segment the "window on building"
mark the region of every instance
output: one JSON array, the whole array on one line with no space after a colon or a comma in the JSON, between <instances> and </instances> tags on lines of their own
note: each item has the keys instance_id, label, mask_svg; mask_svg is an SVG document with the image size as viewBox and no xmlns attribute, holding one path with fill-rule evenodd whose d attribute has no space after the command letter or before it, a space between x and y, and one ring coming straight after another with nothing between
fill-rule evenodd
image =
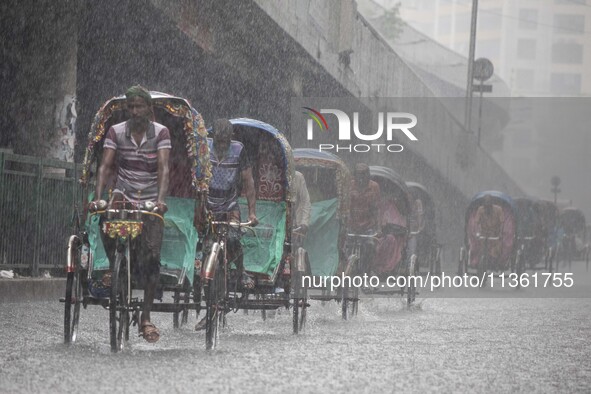
<instances>
[{"instance_id":1,"label":"window on building","mask_svg":"<svg viewBox=\"0 0 591 394\"><path fill-rule=\"evenodd\" d=\"M519 9L519 29L535 30L537 28L538 12L536 9Z\"/></svg>"},{"instance_id":2,"label":"window on building","mask_svg":"<svg viewBox=\"0 0 591 394\"><path fill-rule=\"evenodd\" d=\"M446 35L451 34L452 24L451 15L445 15L441 17L440 17L438 21L438 26L437 31L439 35Z\"/></svg>"},{"instance_id":3,"label":"window on building","mask_svg":"<svg viewBox=\"0 0 591 394\"><path fill-rule=\"evenodd\" d=\"M517 43L517 58L522 59L532 60L536 58L536 40L532 39L519 39Z\"/></svg>"},{"instance_id":4,"label":"window on building","mask_svg":"<svg viewBox=\"0 0 591 394\"><path fill-rule=\"evenodd\" d=\"M471 15L468 13L460 13L462 14L457 14L455 20L455 32L458 33L468 33L470 32L471 22Z\"/></svg>"},{"instance_id":5,"label":"window on building","mask_svg":"<svg viewBox=\"0 0 591 394\"><path fill-rule=\"evenodd\" d=\"M502 11L499 7L495 9L491 9L481 10L478 16L477 27L479 31L498 30L502 25Z\"/></svg>"},{"instance_id":6,"label":"window on building","mask_svg":"<svg viewBox=\"0 0 591 394\"><path fill-rule=\"evenodd\" d=\"M557 94L580 94L581 90L581 74L565 73L552 73L550 82L551 92Z\"/></svg>"},{"instance_id":7,"label":"window on building","mask_svg":"<svg viewBox=\"0 0 591 394\"><path fill-rule=\"evenodd\" d=\"M554 32L557 34L583 34L585 31L585 19L584 15L562 14L554 15Z\"/></svg>"},{"instance_id":8,"label":"window on building","mask_svg":"<svg viewBox=\"0 0 591 394\"><path fill-rule=\"evenodd\" d=\"M570 42L558 42L553 44L552 49L552 63L573 64L581 64L583 59L583 47L581 44Z\"/></svg>"},{"instance_id":9,"label":"window on building","mask_svg":"<svg viewBox=\"0 0 591 394\"><path fill-rule=\"evenodd\" d=\"M534 89L535 73L533 69L517 69L515 73L515 88L521 91L533 91Z\"/></svg>"}]
</instances>

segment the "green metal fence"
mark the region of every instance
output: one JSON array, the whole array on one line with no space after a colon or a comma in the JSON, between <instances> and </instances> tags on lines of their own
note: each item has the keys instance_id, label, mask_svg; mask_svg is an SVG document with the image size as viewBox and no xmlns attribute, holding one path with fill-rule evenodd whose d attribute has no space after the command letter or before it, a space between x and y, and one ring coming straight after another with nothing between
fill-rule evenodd
<instances>
[{"instance_id":1,"label":"green metal fence","mask_svg":"<svg viewBox=\"0 0 591 394\"><path fill-rule=\"evenodd\" d=\"M50 270L56 273L65 268L67 239L74 231L74 212L75 204L79 204L80 189L78 183L80 165L56 160L17 155L0 152L0 269L15 269L36 276L43 270Z\"/></svg>"}]
</instances>

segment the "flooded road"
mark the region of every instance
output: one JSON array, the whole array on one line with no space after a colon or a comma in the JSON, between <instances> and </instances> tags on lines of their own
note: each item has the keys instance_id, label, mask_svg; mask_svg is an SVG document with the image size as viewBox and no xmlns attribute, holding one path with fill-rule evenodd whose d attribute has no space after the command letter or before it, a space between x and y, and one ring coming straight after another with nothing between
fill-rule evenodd
<instances>
[{"instance_id":1,"label":"flooded road","mask_svg":"<svg viewBox=\"0 0 591 394\"><path fill-rule=\"evenodd\" d=\"M190 316L190 325L174 331L171 314L155 314L154 321L163 334L157 344L149 344L133 335L131 347L121 354L110 354L108 334L108 312L97 306L82 310L78 341L69 348L62 344L63 305L57 302L0 304L0 392L80 392L97 389L103 392L283 392L287 391L308 392L432 392L589 392L591 388L591 303L589 298L419 298L415 308L407 310L401 299L365 299L361 301L359 315L349 321L341 321L339 306L335 303L312 302L306 332L297 336L291 335L291 313L285 310L272 319L262 320L259 312L228 314L229 327L221 333L219 349L210 353L204 350L204 332L194 332L195 315ZM589 272L576 275L580 282L591 282Z\"/></svg>"}]
</instances>

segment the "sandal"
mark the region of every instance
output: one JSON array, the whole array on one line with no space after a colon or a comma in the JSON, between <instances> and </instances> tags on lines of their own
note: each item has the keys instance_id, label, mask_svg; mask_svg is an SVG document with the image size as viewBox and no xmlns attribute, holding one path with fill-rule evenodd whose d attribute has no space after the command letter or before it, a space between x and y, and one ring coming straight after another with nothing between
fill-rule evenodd
<instances>
[{"instance_id":1,"label":"sandal","mask_svg":"<svg viewBox=\"0 0 591 394\"><path fill-rule=\"evenodd\" d=\"M205 329L206 327L206 321L207 323L206 317L204 317L196 324L195 329L195 331L200 331Z\"/></svg>"},{"instance_id":2,"label":"sandal","mask_svg":"<svg viewBox=\"0 0 591 394\"><path fill-rule=\"evenodd\" d=\"M159 331L154 324L148 321L145 321L141 323L140 332L140 336L141 336L149 343L154 343L158 341L160 336L160 332Z\"/></svg>"},{"instance_id":3,"label":"sandal","mask_svg":"<svg viewBox=\"0 0 591 394\"><path fill-rule=\"evenodd\" d=\"M254 289L255 285L255 281L254 278L247 273L245 272L243 272L241 282L244 288L249 289Z\"/></svg>"}]
</instances>

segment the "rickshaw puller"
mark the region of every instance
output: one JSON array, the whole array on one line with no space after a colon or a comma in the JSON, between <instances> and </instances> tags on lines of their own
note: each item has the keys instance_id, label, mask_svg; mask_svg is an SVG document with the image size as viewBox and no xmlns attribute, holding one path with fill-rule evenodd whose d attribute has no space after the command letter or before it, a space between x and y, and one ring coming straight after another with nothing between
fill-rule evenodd
<instances>
[{"instance_id":1,"label":"rickshaw puller","mask_svg":"<svg viewBox=\"0 0 591 394\"><path fill-rule=\"evenodd\" d=\"M254 227L258 222L256 215L256 196L251 165L241 142L232 140L233 126L227 119L217 119L213 125L214 134L213 139L208 139L210 150L210 158L212 165L212 175L208 197L208 207L217 220L240 221L240 212L238 201L241 186L244 187L248 208L248 219ZM234 261L237 269L240 273L243 286L247 288L254 288L254 279L244 271L242 249L240 242L241 234L240 230L230 228L228 236L228 247L229 261Z\"/></svg>"},{"instance_id":2,"label":"rickshaw puller","mask_svg":"<svg viewBox=\"0 0 591 394\"><path fill-rule=\"evenodd\" d=\"M156 201L158 213L163 214L168 210L164 201L168 191L169 179L169 158L171 147L170 131L164 126L150 120L152 115L152 99L149 92L143 87L137 85L129 88L126 93L129 120L112 126L105 137L102 160L99 168L95 192L95 199L100 200L105 186L111 177L114 165L117 164L118 171L114 192L114 200L124 199L136 202ZM144 219L142 234L131 243L132 262L137 262L133 269L138 272L144 287L144 300L140 324L140 332L147 342L153 343L159 340L160 333L151 321L150 315L160 275L160 255L163 233L163 222L158 218L151 216ZM112 268L114 262L114 253L116 246L116 240L100 233ZM89 206L89 210L96 210L98 201L92 201Z\"/></svg>"},{"instance_id":3,"label":"rickshaw puller","mask_svg":"<svg viewBox=\"0 0 591 394\"><path fill-rule=\"evenodd\" d=\"M476 213L476 223L480 229L481 236L488 237L500 237L501 234L503 211L501 207L493 203L491 195L486 195L484 198L484 204L480 207L478 209ZM501 254L501 239L496 240L488 240L488 254L493 261L491 265L495 266Z\"/></svg>"},{"instance_id":4,"label":"rickshaw puller","mask_svg":"<svg viewBox=\"0 0 591 394\"><path fill-rule=\"evenodd\" d=\"M212 213L215 220L230 221L240 221L240 212L238 202L241 185L245 190L249 215L248 219L253 226L259 223L256 214L256 196L251 165L241 142L232 140L233 126L228 119L219 119L214 122L213 129L214 133L213 138L207 138L210 150L210 160L212 164L212 176L208 196L208 208ZM239 273L242 284L246 289L252 289L255 285L254 279L244 271L242 248L240 242L241 234L240 230L230 227L227 237L227 245L228 261L233 261ZM204 329L206 325L205 317L195 326L196 330Z\"/></svg>"}]
</instances>

